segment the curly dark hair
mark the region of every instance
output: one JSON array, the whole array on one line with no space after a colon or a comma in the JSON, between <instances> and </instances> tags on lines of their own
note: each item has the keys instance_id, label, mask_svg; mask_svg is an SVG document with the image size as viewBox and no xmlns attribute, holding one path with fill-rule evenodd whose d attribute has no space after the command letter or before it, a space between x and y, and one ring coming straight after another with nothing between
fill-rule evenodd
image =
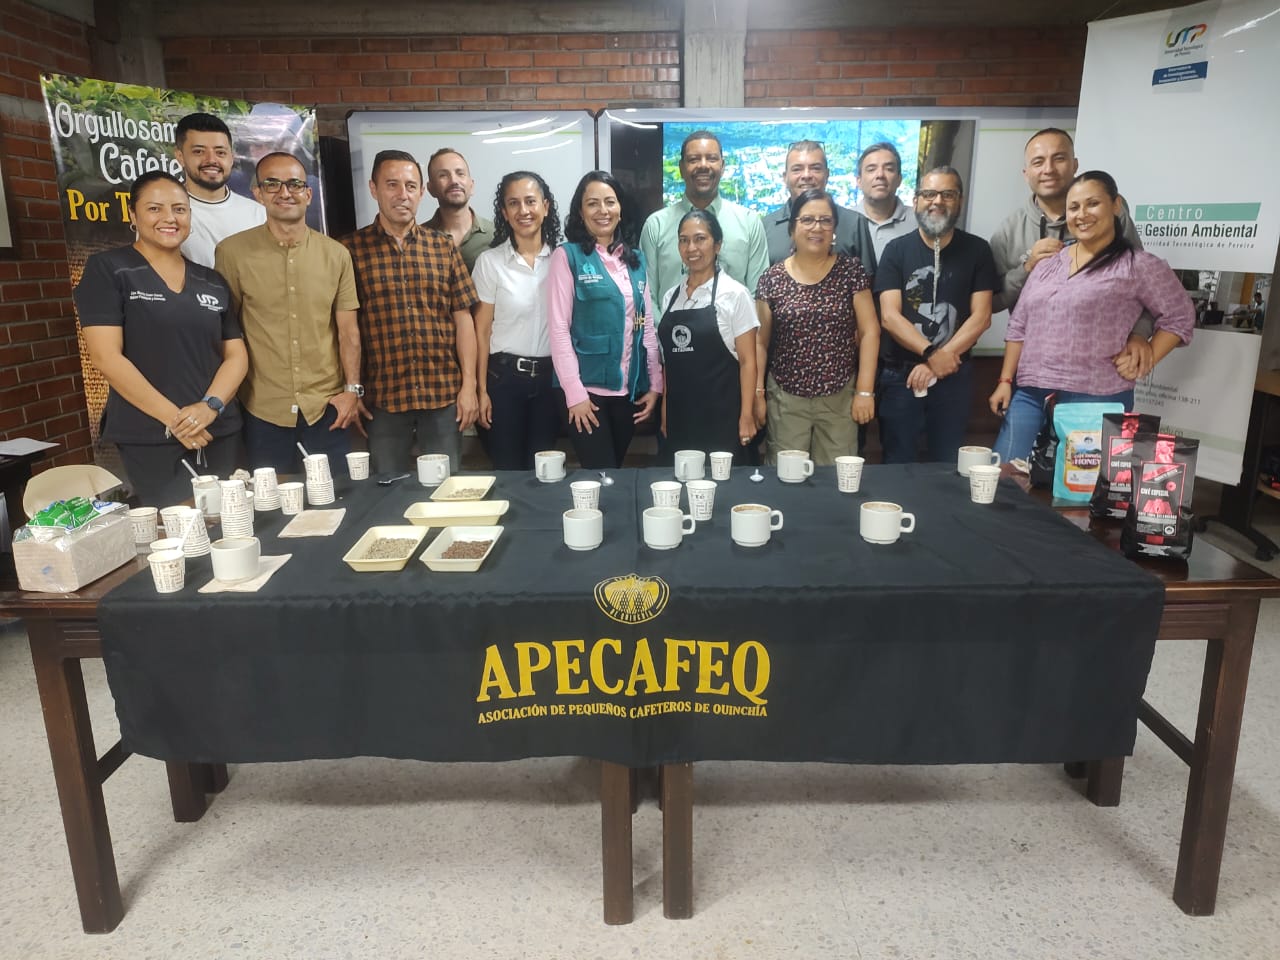
<instances>
[{"instance_id":1,"label":"curly dark hair","mask_svg":"<svg viewBox=\"0 0 1280 960\"><path fill-rule=\"evenodd\" d=\"M639 267L639 257L635 249L638 237L637 219L619 182L609 171L595 170L584 175L577 185L565 223L565 240L580 246L584 253L590 254L595 248L596 240L585 225L581 210L585 190L590 183L597 182L603 183L612 189L618 200L621 213L620 220L612 241L607 248L611 254L618 256L633 270Z\"/></svg>"},{"instance_id":2,"label":"curly dark hair","mask_svg":"<svg viewBox=\"0 0 1280 960\"><path fill-rule=\"evenodd\" d=\"M541 226L541 239L546 246L553 249L559 244L561 235L561 225L556 202L549 186L540 174L535 172L522 170L505 174L496 189L494 200L494 237L490 244L491 249L509 241L515 247L515 240L512 229L505 216L505 192L511 184L527 179L535 181L548 205L548 209Z\"/></svg>"}]
</instances>

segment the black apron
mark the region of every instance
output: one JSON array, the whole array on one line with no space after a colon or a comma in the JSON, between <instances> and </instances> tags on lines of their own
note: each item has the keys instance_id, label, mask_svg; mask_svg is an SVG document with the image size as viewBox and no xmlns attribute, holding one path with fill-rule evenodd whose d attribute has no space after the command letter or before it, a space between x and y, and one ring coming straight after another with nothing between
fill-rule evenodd
<instances>
[{"instance_id":1,"label":"black apron","mask_svg":"<svg viewBox=\"0 0 1280 960\"><path fill-rule=\"evenodd\" d=\"M719 332L715 303L719 272L718 268L713 278L711 305L700 308L673 310L672 305L683 293L684 279L670 299L658 330L668 388L666 456L670 460L675 450L734 451L736 464L746 464L738 430L741 399L739 362L726 346Z\"/></svg>"}]
</instances>

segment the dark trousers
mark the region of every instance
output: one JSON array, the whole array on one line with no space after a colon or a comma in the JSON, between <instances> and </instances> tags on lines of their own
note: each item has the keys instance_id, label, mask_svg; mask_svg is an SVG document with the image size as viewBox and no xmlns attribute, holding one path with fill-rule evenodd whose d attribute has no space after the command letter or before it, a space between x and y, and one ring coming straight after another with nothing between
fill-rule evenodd
<instances>
[{"instance_id":1,"label":"dark trousers","mask_svg":"<svg viewBox=\"0 0 1280 960\"><path fill-rule=\"evenodd\" d=\"M554 448L559 430L559 410L564 394L552 385L552 368L550 358L539 359L534 374L521 371L511 362L501 359L506 355L492 355L488 366L486 387L492 406L492 427L477 429L483 445L496 470L532 470L534 465L533 456L535 452Z\"/></svg>"},{"instance_id":2,"label":"dark trousers","mask_svg":"<svg viewBox=\"0 0 1280 960\"><path fill-rule=\"evenodd\" d=\"M931 462L955 462L966 431L972 396L972 363L964 362L954 374L940 380L929 389L926 397L917 398L905 382L911 367L881 369L879 414L884 463L911 463L917 461L921 434L925 434L927 450L925 460Z\"/></svg>"},{"instance_id":3,"label":"dark trousers","mask_svg":"<svg viewBox=\"0 0 1280 960\"><path fill-rule=\"evenodd\" d=\"M267 466L275 467L277 474L302 474L301 454L296 446L300 443L311 454L325 454L329 456L331 474L344 475L348 472L345 456L350 450L350 441L346 430L329 430L337 417L337 409L331 404L326 404L324 415L314 424L308 425L300 412L295 426L283 427L256 417L244 409L244 439L250 469Z\"/></svg>"},{"instance_id":4,"label":"dark trousers","mask_svg":"<svg viewBox=\"0 0 1280 960\"><path fill-rule=\"evenodd\" d=\"M227 479L236 467L239 438L237 434L214 438L203 450L203 462L198 465L196 451L188 450L176 441L162 444L117 444L130 487L141 505L161 508L182 503L192 498L191 474L183 464L185 460L199 475L215 475L222 479Z\"/></svg>"},{"instance_id":5,"label":"dark trousers","mask_svg":"<svg viewBox=\"0 0 1280 960\"><path fill-rule=\"evenodd\" d=\"M626 396L601 396L589 394L590 401L599 409L594 412L600 426L592 428L592 432L578 431L571 422L569 429L570 440L582 468L596 470L617 468L621 466L635 431L634 415L637 408Z\"/></svg>"}]
</instances>

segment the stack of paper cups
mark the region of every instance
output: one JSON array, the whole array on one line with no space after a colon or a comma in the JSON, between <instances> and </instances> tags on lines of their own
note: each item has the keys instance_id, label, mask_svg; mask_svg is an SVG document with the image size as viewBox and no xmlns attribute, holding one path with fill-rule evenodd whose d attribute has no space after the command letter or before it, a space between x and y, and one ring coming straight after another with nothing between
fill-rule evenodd
<instances>
[{"instance_id":1,"label":"stack of paper cups","mask_svg":"<svg viewBox=\"0 0 1280 960\"><path fill-rule=\"evenodd\" d=\"M253 471L254 487L253 507L257 511L263 512L278 509L280 505L277 476L274 467L259 467Z\"/></svg>"},{"instance_id":2,"label":"stack of paper cups","mask_svg":"<svg viewBox=\"0 0 1280 960\"><path fill-rule=\"evenodd\" d=\"M335 502L334 486L327 454L314 454L304 457L304 464L306 475L306 492L308 502L312 505L323 505Z\"/></svg>"},{"instance_id":3,"label":"stack of paper cups","mask_svg":"<svg viewBox=\"0 0 1280 960\"><path fill-rule=\"evenodd\" d=\"M209 555L211 548L203 513L200 509L193 507L188 508L184 507L183 532L183 552L187 558Z\"/></svg>"},{"instance_id":4,"label":"stack of paper cups","mask_svg":"<svg viewBox=\"0 0 1280 960\"><path fill-rule=\"evenodd\" d=\"M254 535L253 522L253 509L250 503L242 480L235 479L221 482L221 518L222 534L224 538L248 538Z\"/></svg>"},{"instance_id":5,"label":"stack of paper cups","mask_svg":"<svg viewBox=\"0 0 1280 960\"><path fill-rule=\"evenodd\" d=\"M166 538L181 539L184 535L184 525L186 517L186 506L176 505L160 509L160 519L164 529Z\"/></svg>"}]
</instances>

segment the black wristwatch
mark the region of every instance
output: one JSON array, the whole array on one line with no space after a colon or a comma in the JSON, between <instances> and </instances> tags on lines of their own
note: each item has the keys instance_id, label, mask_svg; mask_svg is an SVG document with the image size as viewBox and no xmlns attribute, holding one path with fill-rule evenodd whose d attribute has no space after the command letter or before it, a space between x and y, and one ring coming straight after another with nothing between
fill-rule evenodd
<instances>
[{"instance_id":1,"label":"black wristwatch","mask_svg":"<svg viewBox=\"0 0 1280 960\"><path fill-rule=\"evenodd\" d=\"M224 408L224 404L217 396L210 395L203 398L202 402L209 406L215 413L215 418L222 415Z\"/></svg>"},{"instance_id":2,"label":"black wristwatch","mask_svg":"<svg viewBox=\"0 0 1280 960\"><path fill-rule=\"evenodd\" d=\"M938 349L938 344L930 343L921 354L921 359L926 363L934 352Z\"/></svg>"}]
</instances>

